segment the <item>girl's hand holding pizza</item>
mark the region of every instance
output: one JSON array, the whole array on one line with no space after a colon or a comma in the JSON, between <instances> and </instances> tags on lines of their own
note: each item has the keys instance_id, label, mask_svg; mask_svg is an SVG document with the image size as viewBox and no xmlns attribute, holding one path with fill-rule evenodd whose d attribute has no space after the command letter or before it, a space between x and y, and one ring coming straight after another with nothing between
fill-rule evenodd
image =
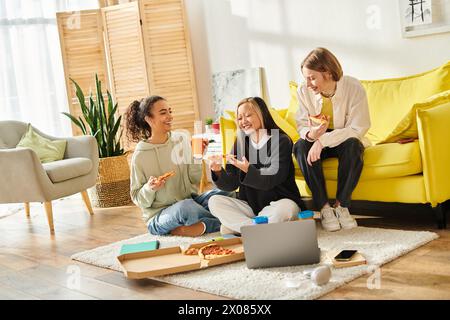
<instances>
[{"instance_id":1,"label":"girl's hand holding pizza","mask_svg":"<svg viewBox=\"0 0 450 320\"><path fill-rule=\"evenodd\" d=\"M322 115L319 117L310 117L309 122L310 129L308 133L307 132L307 137L312 140L316 140L320 138L326 131L328 129L330 118L329 116ZM312 119L321 119L316 121L317 120L312 121ZM320 125L319 123L320 120Z\"/></svg>"},{"instance_id":2,"label":"girl's hand holding pizza","mask_svg":"<svg viewBox=\"0 0 450 320\"><path fill-rule=\"evenodd\" d=\"M157 191L161 189L165 186L165 179L158 179L157 177L151 176L148 181L147 183L153 191Z\"/></svg>"}]
</instances>

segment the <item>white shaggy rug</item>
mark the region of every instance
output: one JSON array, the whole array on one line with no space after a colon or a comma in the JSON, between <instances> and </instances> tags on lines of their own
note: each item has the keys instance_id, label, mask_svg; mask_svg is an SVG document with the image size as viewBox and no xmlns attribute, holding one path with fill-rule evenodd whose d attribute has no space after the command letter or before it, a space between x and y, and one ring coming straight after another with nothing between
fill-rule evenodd
<instances>
[{"instance_id":1,"label":"white shaggy rug","mask_svg":"<svg viewBox=\"0 0 450 320\"><path fill-rule=\"evenodd\" d=\"M282 267L251 270L247 268L244 261L208 268L201 270L153 278L156 280L196 290L237 299L315 299L365 274L373 273L376 266L380 266L401 256L437 238L437 234L430 232L422 232L360 227L331 233L323 231L318 227L318 240L322 253L321 264L331 265L330 255L343 249L356 249L366 257L368 264L347 268L332 269L332 277L329 283L323 286L317 286L303 275L302 271L315 266ZM73 255L72 259L105 268L121 271L120 266L116 258L123 243L136 243L158 239L162 248L205 241L221 235L217 233L195 238L189 238L170 236L155 236L146 234L98 248ZM294 280L295 287L291 287Z\"/></svg>"}]
</instances>

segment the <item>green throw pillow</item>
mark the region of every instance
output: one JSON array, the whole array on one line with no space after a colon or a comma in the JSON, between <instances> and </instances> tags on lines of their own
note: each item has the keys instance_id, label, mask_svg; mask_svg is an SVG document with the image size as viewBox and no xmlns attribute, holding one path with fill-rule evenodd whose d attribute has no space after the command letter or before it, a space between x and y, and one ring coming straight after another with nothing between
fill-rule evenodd
<instances>
[{"instance_id":1,"label":"green throw pillow","mask_svg":"<svg viewBox=\"0 0 450 320\"><path fill-rule=\"evenodd\" d=\"M67 140L50 140L39 135L35 132L30 124L28 124L27 131L23 136L17 146L18 147L27 147L32 149L38 156L41 162L44 163L55 161L63 159L66 147Z\"/></svg>"}]
</instances>

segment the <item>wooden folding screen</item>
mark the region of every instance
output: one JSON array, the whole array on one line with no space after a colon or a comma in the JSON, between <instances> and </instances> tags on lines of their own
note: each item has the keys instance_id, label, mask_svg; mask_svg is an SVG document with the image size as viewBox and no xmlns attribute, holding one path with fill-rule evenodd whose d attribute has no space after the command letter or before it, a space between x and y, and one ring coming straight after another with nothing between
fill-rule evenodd
<instances>
[{"instance_id":1,"label":"wooden folding screen","mask_svg":"<svg viewBox=\"0 0 450 320\"><path fill-rule=\"evenodd\" d=\"M190 42L183 1L179 0L141 0L140 7L148 77L150 81L150 92L167 98L174 111L174 127L193 131L193 122L199 118L196 88Z\"/></svg>"},{"instance_id":2,"label":"wooden folding screen","mask_svg":"<svg viewBox=\"0 0 450 320\"><path fill-rule=\"evenodd\" d=\"M67 31L61 22L63 15L71 13L58 14L58 22L70 105L72 114L79 114L79 107L73 103L74 93L68 77L84 81L87 75L93 76L96 71L103 76L107 59L107 75L112 95L119 105L119 111L122 115L132 101L150 95L160 95L167 99L173 110L174 120L173 129L186 129L192 132L194 121L199 119L198 104L190 41L183 0L140 0L135 2L106 7L98 10L81 11L81 17L96 16L96 27L92 22L84 24L82 18L81 29L76 33ZM83 44L82 36L90 37L96 32L99 41L97 47L88 47L92 43ZM74 38L73 34L77 34L76 41L67 41L68 36ZM104 34L104 44L102 38L98 34ZM86 85L92 83L88 77ZM77 68L71 67L74 63Z\"/></svg>"},{"instance_id":3,"label":"wooden folding screen","mask_svg":"<svg viewBox=\"0 0 450 320\"><path fill-rule=\"evenodd\" d=\"M119 105L119 111L122 115L133 100L145 97L150 94L149 86L149 82L147 78L146 65L142 36L138 2L130 3L103 8L102 12L106 49L109 65L109 74L113 96Z\"/></svg>"},{"instance_id":4,"label":"wooden folding screen","mask_svg":"<svg viewBox=\"0 0 450 320\"><path fill-rule=\"evenodd\" d=\"M69 12L57 13L57 23L59 31L62 57L64 70L69 109L70 113L78 118L81 112L73 84L68 78L74 79L81 87L87 99L91 90L95 95L95 84L94 75L97 73L104 89L108 88L107 72L102 27L101 14L100 10L86 10L78 12ZM72 131L74 135L81 134L81 130L72 124ZM105 94L107 90L103 90Z\"/></svg>"}]
</instances>

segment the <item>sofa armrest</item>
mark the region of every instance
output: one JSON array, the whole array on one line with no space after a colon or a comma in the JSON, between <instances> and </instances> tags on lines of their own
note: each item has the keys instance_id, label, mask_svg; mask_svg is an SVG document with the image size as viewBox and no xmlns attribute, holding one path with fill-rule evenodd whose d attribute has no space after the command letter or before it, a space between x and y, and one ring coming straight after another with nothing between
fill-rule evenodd
<instances>
[{"instance_id":1,"label":"sofa armrest","mask_svg":"<svg viewBox=\"0 0 450 320\"><path fill-rule=\"evenodd\" d=\"M429 201L433 207L440 203L444 202L450 198L450 140L448 135L448 131L450 126L450 104L446 103L427 110L418 110L417 115L417 120L419 140L423 165L423 169L426 193Z\"/></svg>"},{"instance_id":2,"label":"sofa armrest","mask_svg":"<svg viewBox=\"0 0 450 320\"><path fill-rule=\"evenodd\" d=\"M42 166L36 153L31 148L15 148L0 150L0 170L2 178L2 183L0 183L0 203L22 202L45 201L45 190L49 188L51 182Z\"/></svg>"}]
</instances>

